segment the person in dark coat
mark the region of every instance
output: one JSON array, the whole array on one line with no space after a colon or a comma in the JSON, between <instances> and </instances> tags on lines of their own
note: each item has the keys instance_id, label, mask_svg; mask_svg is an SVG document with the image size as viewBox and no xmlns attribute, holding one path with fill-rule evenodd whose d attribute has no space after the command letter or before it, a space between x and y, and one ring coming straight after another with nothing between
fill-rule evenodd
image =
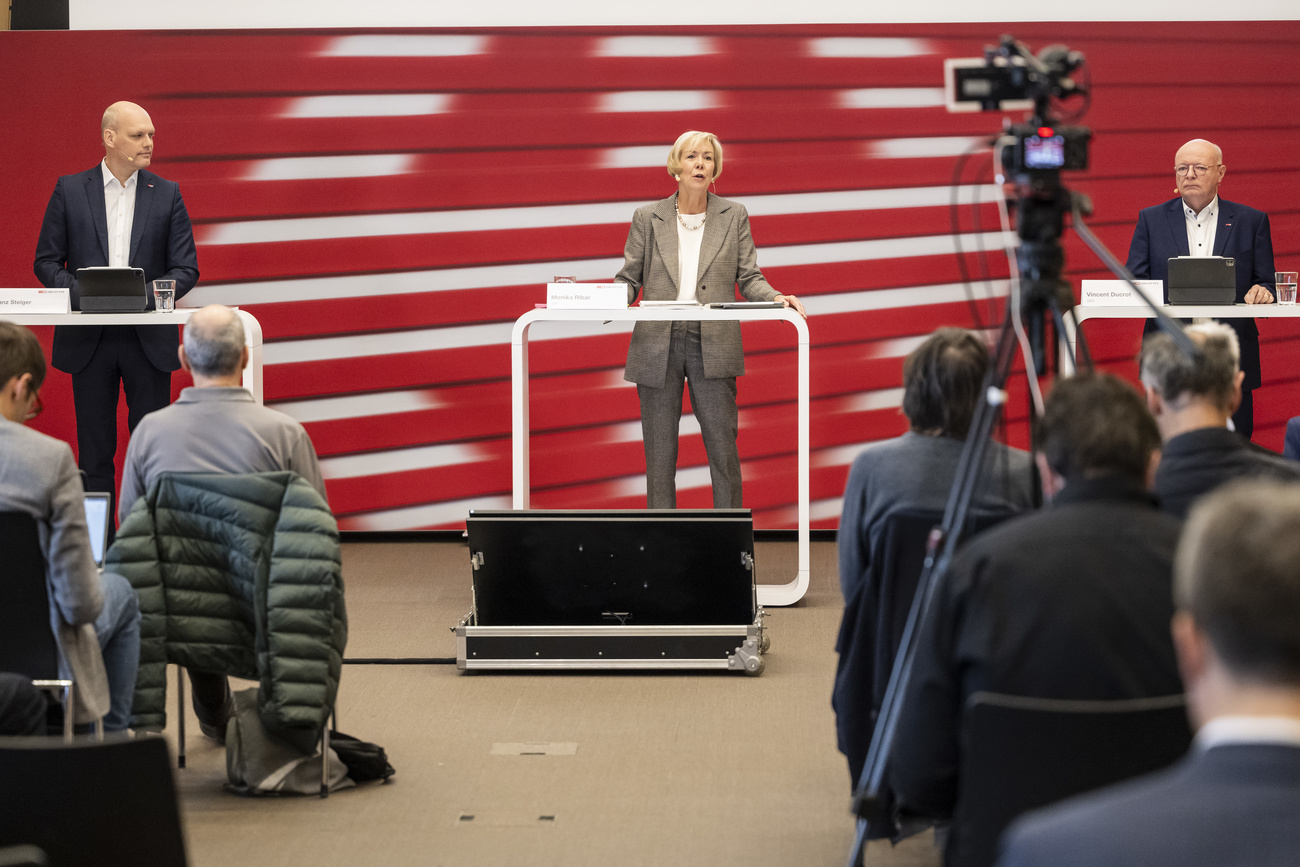
<instances>
[{"instance_id":1,"label":"person in dark coat","mask_svg":"<svg viewBox=\"0 0 1300 867\"><path fill-rule=\"evenodd\" d=\"M1175 559L1176 612L1172 627L1193 725L1200 728L1188 757L1168 770L1026 815L1005 835L1001 867L1211 867L1230 864L1275 867L1295 864L1300 847L1300 617L1300 533L1300 484L1259 479L1231 483L1194 506Z\"/></svg>"},{"instance_id":2,"label":"person in dark coat","mask_svg":"<svg viewBox=\"0 0 1300 867\"><path fill-rule=\"evenodd\" d=\"M1048 504L1042 510L1013 518L972 539L955 557L951 569L938 586L919 634L915 666L903 694L903 705L889 760L888 783L904 812L952 822L945 849L945 864L963 863L963 805L958 799L963 718L970 695L983 691L1047 699L1112 700L1166 696L1182 692L1170 634L1172 561L1182 523L1158 510L1146 484L1159 444L1159 433L1139 394L1128 384L1108 374L1084 374L1057 382L1046 402L1036 455Z\"/></svg>"}]
</instances>

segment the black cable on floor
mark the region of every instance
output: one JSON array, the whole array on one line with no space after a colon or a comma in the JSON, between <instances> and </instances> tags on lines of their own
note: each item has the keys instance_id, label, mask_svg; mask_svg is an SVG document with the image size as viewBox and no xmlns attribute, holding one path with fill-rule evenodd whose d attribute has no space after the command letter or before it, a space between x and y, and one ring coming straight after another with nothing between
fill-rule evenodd
<instances>
[{"instance_id":1,"label":"black cable on floor","mask_svg":"<svg viewBox=\"0 0 1300 867\"><path fill-rule=\"evenodd\" d=\"M345 664L394 665L435 665L454 664L458 661L453 657L451 658L346 658L341 661Z\"/></svg>"}]
</instances>

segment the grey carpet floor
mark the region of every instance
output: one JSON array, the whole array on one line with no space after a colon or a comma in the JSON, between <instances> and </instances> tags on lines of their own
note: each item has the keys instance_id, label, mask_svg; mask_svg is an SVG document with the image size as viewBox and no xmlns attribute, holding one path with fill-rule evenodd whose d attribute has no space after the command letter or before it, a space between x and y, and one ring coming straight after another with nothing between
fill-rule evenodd
<instances>
[{"instance_id":1,"label":"grey carpet floor","mask_svg":"<svg viewBox=\"0 0 1300 867\"><path fill-rule=\"evenodd\" d=\"M384 745L398 773L387 785L370 784L327 798L245 798L224 792L224 751L188 725L189 768L176 772L190 860L195 867L246 865L806 865L843 865L853 833L847 770L837 751L829 700L835 665L834 643L841 607L833 543L813 543L810 593L796 606L769 609L771 648L760 678L724 672L461 673L452 665L350 665L345 667L338 705L340 730ZM345 544L344 571L350 622L349 657L450 657L456 655L452 627L471 607L468 549L458 542ZM872 844L866 863L891 867L933 867L940 858L928 834L895 846ZM756 552L759 580L785 581L796 572L795 543L760 543ZM175 745L175 725L165 733Z\"/></svg>"}]
</instances>

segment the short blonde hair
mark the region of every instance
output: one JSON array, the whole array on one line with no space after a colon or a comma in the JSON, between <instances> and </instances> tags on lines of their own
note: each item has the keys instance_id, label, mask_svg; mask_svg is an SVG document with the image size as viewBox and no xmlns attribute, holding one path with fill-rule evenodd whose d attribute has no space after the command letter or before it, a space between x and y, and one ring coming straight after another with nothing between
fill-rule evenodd
<instances>
[{"instance_id":1,"label":"short blonde hair","mask_svg":"<svg viewBox=\"0 0 1300 867\"><path fill-rule=\"evenodd\" d=\"M667 172L675 178L681 173L681 159L684 154L698 149L706 143L712 147L714 155L714 164L713 179L715 180L720 176L723 165L723 151L721 143L712 133L694 130L689 130L681 135L670 149L667 159Z\"/></svg>"}]
</instances>

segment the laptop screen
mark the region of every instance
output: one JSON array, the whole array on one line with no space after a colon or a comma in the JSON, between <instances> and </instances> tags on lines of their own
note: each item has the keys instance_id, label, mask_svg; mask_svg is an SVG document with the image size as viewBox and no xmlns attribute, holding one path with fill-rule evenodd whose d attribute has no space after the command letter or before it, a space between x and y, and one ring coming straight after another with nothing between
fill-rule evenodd
<instances>
[{"instance_id":1,"label":"laptop screen","mask_svg":"<svg viewBox=\"0 0 1300 867\"><path fill-rule=\"evenodd\" d=\"M102 568L104 560L105 550L107 542L110 516L109 512L110 498L109 493L98 493L86 492L84 496L84 503L85 515L90 537L93 558L97 567Z\"/></svg>"}]
</instances>

